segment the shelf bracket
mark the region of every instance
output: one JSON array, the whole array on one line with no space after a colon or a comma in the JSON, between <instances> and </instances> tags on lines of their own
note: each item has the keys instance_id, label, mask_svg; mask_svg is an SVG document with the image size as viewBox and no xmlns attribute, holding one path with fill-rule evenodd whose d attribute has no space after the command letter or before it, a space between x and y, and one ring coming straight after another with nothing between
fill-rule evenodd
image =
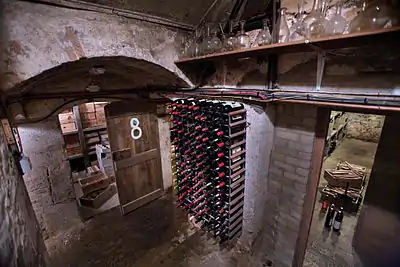
<instances>
[{"instance_id":1,"label":"shelf bracket","mask_svg":"<svg viewBox=\"0 0 400 267\"><path fill-rule=\"evenodd\" d=\"M326 57L326 53L322 51L318 51L317 54L317 72L316 89L318 91L320 91L321 87L324 70Z\"/></svg>"}]
</instances>

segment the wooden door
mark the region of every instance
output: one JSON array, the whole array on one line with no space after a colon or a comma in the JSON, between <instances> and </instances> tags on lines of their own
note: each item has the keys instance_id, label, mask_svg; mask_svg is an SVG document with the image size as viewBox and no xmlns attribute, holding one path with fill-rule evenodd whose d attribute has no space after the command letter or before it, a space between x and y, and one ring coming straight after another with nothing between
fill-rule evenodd
<instances>
[{"instance_id":1,"label":"wooden door","mask_svg":"<svg viewBox=\"0 0 400 267\"><path fill-rule=\"evenodd\" d=\"M163 186L160 151L159 144L159 136L156 112L156 108L154 105L132 102L115 102L106 106L107 126L111 150L113 158L118 192L122 214L125 214L136 209L161 196Z\"/></svg>"}]
</instances>

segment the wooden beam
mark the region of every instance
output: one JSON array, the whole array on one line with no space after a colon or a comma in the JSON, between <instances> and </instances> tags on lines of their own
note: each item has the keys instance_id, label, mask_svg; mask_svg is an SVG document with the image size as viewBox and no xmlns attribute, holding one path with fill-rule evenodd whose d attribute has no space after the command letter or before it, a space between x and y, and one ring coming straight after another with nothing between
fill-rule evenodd
<instances>
[{"instance_id":1,"label":"wooden beam","mask_svg":"<svg viewBox=\"0 0 400 267\"><path fill-rule=\"evenodd\" d=\"M79 110L79 106L74 106L73 109L73 111L77 128L78 130L78 134L80 145L81 147L84 160L85 168L89 166L89 157L87 149L86 144L84 133Z\"/></svg>"},{"instance_id":2,"label":"wooden beam","mask_svg":"<svg viewBox=\"0 0 400 267\"><path fill-rule=\"evenodd\" d=\"M300 224L294 257L292 267L302 267L307 246L308 238L311 226L315 202L316 200L318 186L324 153L325 141L329 123L330 114L330 110L325 108L318 108L315 130L315 136L312 160L311 169L308 179L306 194L303 207L303 212Z\"/></svg>"},{"instance_id":3,"label":"wooden beam","mask_svg":"<svg viewBox=\"0 0 400 267\"><path fill-rule=\"evenodd\" d=\"M163 191L160 189L158 189L137 199L129 203L122 205L121 208L122 214L125 214L130 212L154 200L162 196Z\"/></svg>"},{"instance_id":4,"label":"wooden beam","mask_svg":"<svg viewBox=\"0 0 400 267\"><path fill-rule=\"evenodd\" d=\"M133 156L133 157L125 159L123 159L119 161L115 161L116 170L121 170L140 163L146 161L156 158L160 155L159 153L159 149L153 149L147 151Z\"/></svg>"}]
</instances>

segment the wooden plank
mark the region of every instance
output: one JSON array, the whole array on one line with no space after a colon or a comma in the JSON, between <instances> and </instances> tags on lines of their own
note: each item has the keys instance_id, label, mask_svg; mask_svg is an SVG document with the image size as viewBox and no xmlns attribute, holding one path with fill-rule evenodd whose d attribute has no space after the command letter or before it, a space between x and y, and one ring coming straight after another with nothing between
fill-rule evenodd
<instances>
[{"instance_id":1,"label":"wooden plank","mask_svg":"<svg viewBox=\"0 0 400 267\"><path fill-rule=\"evenodd\" d=\"M400 27L394 27L392 28L375 30L357 33L352 33L348 34L327 36L319 38L316 38L308 42L303 41L298 41L266 45L252 48L217 53L191 58L184 58L174 62L177 64L192 64L213 61L218 61L229 58L239 58L256 57L271 54L297 53L304 52L312 52L316 51L316 48L325 49L334 49L364 46L371 44L387 42L394 42L400 38Z\"/></svg>"},{"instance_id":2,"label":"wooden plank","mask_svg":"<svg viewBox=\"0 0 400 267\"><path fill-rule=\"evenodd\" d=\"M240 209L235 215L229 218L230 222L230 223L234 222L237 218L243 216L243 209Z\"/></svg>"},{"instance_id":3,"label":"wooden plank","mask_svg":"<svg viewBox=\"0 0 400 267\"><path fill-rule=\"evenodd\" d=\"M229 149L231 149L231 150L237 147L246 143L246 140L244 140L239 142L238 142L230 146Z\"/></svg>"},{"instance_id":4,"label":"wooden plank","mask_svg":"<svg viewBox=\"0 0 400 267\"><path fill-rule=\"evenodd\" d=\"M239 125L242 124L246 123L246 119L236 122L232 123L229 123L230 128L231 127L234 127Z\"/></svg>"},{"instance_id":5,"label":"wooden plank","mask_svg":"<svg viewBox=\"0 0 400 267\"><path fill-rule=\"evenodd\" d=\"M125 214L126 214L150 202L162 196L162 192L164 192L160 189L158 189L141 197L129 203L122 205L122 213Z\"/></svg>"},{"instance_id":6,"label":"wooden plank","mask_svg":"<svg viewBox=\"0 0 400 267\"><path fill-rule=\"evenodd\" d=\"M325 142L325 138L327 134L328 125L329 125L330 110L323 108L318 108L315 130L316 137L314 141L314 147L310 174L309 174L306 193L303 208L303 212L300 224L292 266L297 267L302 267L307 246L307 243L312 221L313 214L317 193L319 181L323 161Z\"/></svg>"},{"instance_id":7,"label":"wooden plank","mask_svg":"<svg viewBox=\"0 0 400 267\"><path fill-rule=\"evenodd\" d=\"M114 105L113 103L105 107L106 117L108 118L119 117L125 115L129 115L133 113L151 113L156 114L157 108L157 104L146 100L132 100L128 101L122 101L118 102L118 105Z\"/></svg>"},{"instance_id":8,"label":"wooden plank","mask_svg":"<svg viewBox=\"0 0 400 267\"><path fill-rule=\"evenodd\" d=\"M229 136L230 138L234 138L238 136L246 134L246 130L245 130L238 132Z\"/></svg>"},{"instance_id":9,"label":"wooden plank","mask_svg":"<svg viewBox=\"0 0 400 267\"><path fill-rule=\"evenodd\" d=\"M159 156L159 150L157 149L153 149L139 154L133 157L126 159L121 160L116 162L116 170L121 169L127 168L131 166L135 165L139 163L153 159Z\"/></svg>"},{"instance_id":10,"label":"wooden plank","mask_svg":"<svg viewBox=\"0 0 400 267\"><path fill-rule=\"evenodd\" d=\"M88 166L89 166L89 158L85 140L85 138L82 128L83 130L81 119L79 110L79 106L74 106L73 109L73 111L77 128L79 138L79 142L81 146L81 150L83 155L85 167Z\"/></svg>"},{"instance_id":11,"label":"wooden plank","mask_svg":"<svg viewBox=\"0 0 400 267\"><path fill-rule=\"evenodd\" d=\"M231 179L233 179L241 174L245 172L245 168L243 168L243 169L237 172L231 176Z\"/></svg>"}]
</instances>

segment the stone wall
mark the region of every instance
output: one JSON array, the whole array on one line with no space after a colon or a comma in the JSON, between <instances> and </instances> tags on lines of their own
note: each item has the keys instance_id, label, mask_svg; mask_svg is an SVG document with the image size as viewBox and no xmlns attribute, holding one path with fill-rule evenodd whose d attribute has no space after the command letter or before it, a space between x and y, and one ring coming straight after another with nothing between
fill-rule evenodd
<instances>
[{"instance_id":1,"label":"stone wall","mask_svg":"<svg viewBox=\"0 0 400 267\"><path fill-rule=\"evenodd\" d=\"M268 188L265 200L264 215L264 221L262 235L262 244L261 248L264 254L264 258L272 261L275 266L292 266L293 258L299 231L300 221L302 216L304 199L308 182L315 135L316 114L317 110L314 106L303 105L283 104L276 107L276 113L273 145L269 167Z\"/></svg>"},{"instance_id":2,"label":"stone wall","mask_svg":"<svg viewBox=\"0 0 400 267\"><path fill-rule=\"evenodd\" d=\"M247 118L248 126L246 134L246 162L245 185L245 192L243 214L243 230L240 239L240 243L245 249L249 250L255 239L255 238L262 228L264 212L264 200L267 193L268 167L273 143L274 129L273 123L275 114L274 107L270 106L266 108L253 105L245 105L247 112Z\"/></svg>"},{"instance_id":3,"label":"stone wall","mask_svg":"<svg viewBox=\"0 0 400 267\"><path fill-rule=\"evenodd\" d=\"M169 117L159 117L158 120L159 138L161 158L163 185L165 191L171 188L173 184L172 177L171 154L171 147L170 134Z\"/></svg>"},{"instance_id":4,"label":"stone wall","mask_svg":"<svg viewBox=\"0 0 400 267\"><path fill-rule=\"evenodd\" d=\"M0 75L2 79L1 90L7 90L19 83L66 62L76 61L83 58L121 56L143 60L161 66L180 77L186 78L173 62L177 58L176 45L182 33L172 29L145 22L94 12L64 8L58 8L53 6L10 0L3 0L4 4L3 13L3 45L0 51L0 57L5 60L0 62L1 70Z\"/></svg>"},{"instance_id":5,"label":"stone wall","mask_svg":"<svg viewBox=\"0 0 400 267\"><path fill-rule=\"evenodd\" d=\"M381 133L385 117L383 116L370 114L350 113L346 113L346 117L348 118L348 122L346 130L346 135L348 138L352 138L361 140L365 141L378 143L380 138Z\"/></svg>"},{"instance_id":6,"label":"stone wall","mask_svg":"<svg viewBox=\"0 0 400 267\"><path fill-rule=\"evenodd\" d=\"M48 261L48 255L42 237L41 231L37 221L22 178L18 172L16 164L8 148L4 135L3 129L0 126L0 160L1 164L0 173L0 266L9 267L23 267L36 266L40 267L45 266Z\"/></svg>"},{"instance_id":7,"label":"stone wall","mask_svg":"<svg viewBox=\"0 0 400 267\"><path fill-rule=\"evenodd\" d=\"M46 121L18 127L22 145L23 153L30 158L32 165L32 170L24 174L24 179L31 201L44 236L46 238L54 236L75 224L80 222L73 190L72 183L70 178L71 172L65 149L64 141L57 116L50 118Z\"/></svg>"},{"instance_id":8,"label":"stone wall","mask_svg":"<svg viewBox=\"0 0 400 267\"><path fill-rule=\"evenodd\" d=\"M365 195L364 203L362 208L354 236L353 245L362 263L366 266L385 266L392 267L400 265L400 242L398 236L400 236L400 208L399 203L400 181L400 166L398 161L400 152L400 139L397 137L400 130L400 115L387 115L385 121L375 157L374 164L372 169L368 186Z\"/></svg>"}]
</instances>

